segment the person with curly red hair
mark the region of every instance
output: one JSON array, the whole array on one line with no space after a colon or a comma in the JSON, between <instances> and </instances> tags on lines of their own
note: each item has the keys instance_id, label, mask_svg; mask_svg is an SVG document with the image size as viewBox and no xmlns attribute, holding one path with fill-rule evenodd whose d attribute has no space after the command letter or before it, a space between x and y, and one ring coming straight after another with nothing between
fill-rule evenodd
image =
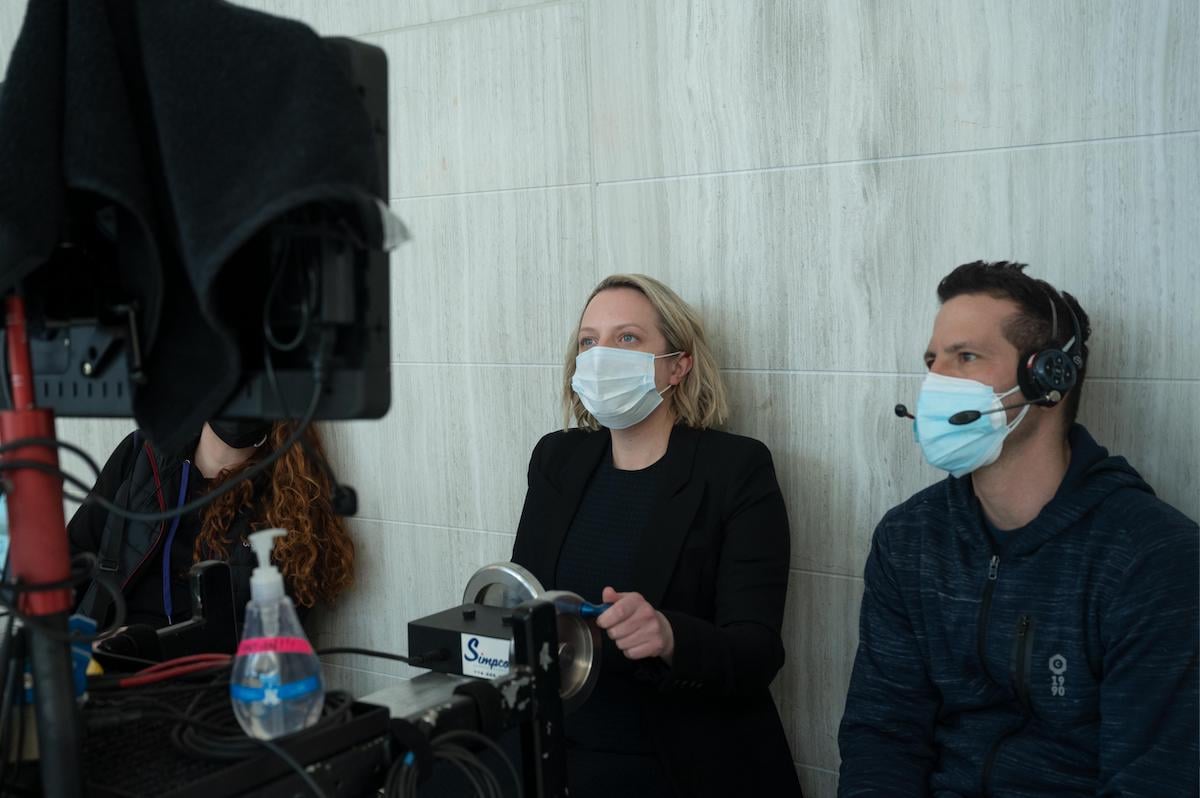
<instances>
[{"instance_id":1,"label":"person with curly red hair","mask_svg":"<svg viewBox=\"0 0 1200 798\"><path fill-rule=\"evenodd\" d=\"M79 507L68 526L72 552L91 552L120 586L127 605L126 624L146 624L158 628L188 619L191 607L188 574L194 562L217 559L227 562L231 568L236 616L240 625L250 595L249 580L256 563L246 536L262 528L282 528L289 532L274 546L273 559L300 614L319 603L330 603L353 583L354 547L343 522L330 505L331 484L315 458L325 458L318 431L310 425L302 434L307 448L295 445L256 477L242 482L197 511L160 522L130 521L87 501ZM198 437L177 454L158 451L139 431L128 436L111 455L92 491L131 511L149 513L181 506L232 480L239 480L247 470L286 442L295 429L292 421L214 420L205 424ZM104 625L111 609L104 590L90 584L81 593L79 610Z\"/></svg>"}]
</instances>

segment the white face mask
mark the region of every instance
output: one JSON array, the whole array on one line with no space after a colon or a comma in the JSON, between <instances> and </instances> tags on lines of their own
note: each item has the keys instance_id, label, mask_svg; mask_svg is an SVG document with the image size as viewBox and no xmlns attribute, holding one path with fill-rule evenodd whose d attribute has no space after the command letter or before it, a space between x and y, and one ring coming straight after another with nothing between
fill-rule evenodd
<instances>
[{"instance_id":1,"label":"white face mask","mask_svg":"<svg viewBox=\"0 0 1200 798\"><path fill-rule=\"evenodd\" d=\"M595 346L579 354L576 359L576 370L572 380L572 388L586 409L606 428L619 430L629 428L646 419L663 401L655 382L655 360L684 354L676 352L660 355L639 351Z\"/></svg>"}]
</instances>

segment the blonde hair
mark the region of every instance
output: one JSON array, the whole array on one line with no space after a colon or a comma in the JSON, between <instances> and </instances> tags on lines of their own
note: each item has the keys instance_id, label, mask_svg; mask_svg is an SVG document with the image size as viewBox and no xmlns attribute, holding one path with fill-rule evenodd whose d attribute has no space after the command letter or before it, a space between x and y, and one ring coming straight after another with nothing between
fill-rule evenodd
<instances>
[{"instance_id":1,"label":"blonde hair","mask_svg":"<svg viewBox=\"0 0 1200 798\"><path fill-rule=\"evenodd\" d=\"M727 419L729 410L725 387L716 361L706 340L702 324L696 311L666 285L649 276L637 274L618 274L604 278L596 287L585 302L566 352L562 394L565 427L569 427L572 419L582 428L597 430L601 425L586 409L572 388L579 346L579 332L583 315L593 298L603 291L618 288L631 288L645 296L657 312L659 332L666 338L668 352L682 351L693 358L692 368L682 381L664 397L677 421L691 427L702 429L721 424Z\"/></svg>"}]
</instances>

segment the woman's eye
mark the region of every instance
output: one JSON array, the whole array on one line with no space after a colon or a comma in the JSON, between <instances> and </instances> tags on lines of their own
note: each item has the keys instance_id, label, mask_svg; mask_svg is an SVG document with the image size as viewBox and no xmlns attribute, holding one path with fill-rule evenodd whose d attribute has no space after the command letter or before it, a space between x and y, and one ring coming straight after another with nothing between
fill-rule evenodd
<instances>
[{"instance_id":1,"label":"woman's eye","mask_svg":"<svg viewBox=\"0 0 1200 798\"><path fill-rule=\"evenodd\" d=\"M579 348L582 349L590 347L595 344L595 338L585 337L579 340Z\"/></svg>"},{"instance_id":2,"label":"woman's eye","mask_svg":"<svg viewBox=\"0 0 1200 798\"><path fill-rule=\"evenodd\" d=\"M637 338L635 334L629 333L623 333L619 339L621 343L631 344L632 343L637 343Z\"/></svg>"}]
</instances>

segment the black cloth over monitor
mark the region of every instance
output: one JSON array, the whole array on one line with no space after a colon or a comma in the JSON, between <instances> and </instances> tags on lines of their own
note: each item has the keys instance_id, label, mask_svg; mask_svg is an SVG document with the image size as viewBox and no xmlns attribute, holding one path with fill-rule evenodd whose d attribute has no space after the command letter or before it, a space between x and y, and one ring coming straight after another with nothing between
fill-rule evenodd
<instances>
[{"instance_id":1,"label":"black cloth over monitor","mask_svg":"<svg viewBox=\"0 0 1200 798\"><path fill-rule=\"evenodd\" d=\"M247 242L282 213L316 204L335 210L367 247L378 248L384 235L375 200L385 192L370 120L345 70L321 39L304 25L213 0L38 0L29 4L0 95L0 293L6 293L50 260L74 223L106 228L113 242L116 262L95 264L141 308L139 325L148 382L134 388L133 406L138 422L160 446L174 447L217 412L238 385L243 360L235 328L249 301L236 290L242 280L263 296L269 262L247 254Z\"/></svg>"}]
</instances>

